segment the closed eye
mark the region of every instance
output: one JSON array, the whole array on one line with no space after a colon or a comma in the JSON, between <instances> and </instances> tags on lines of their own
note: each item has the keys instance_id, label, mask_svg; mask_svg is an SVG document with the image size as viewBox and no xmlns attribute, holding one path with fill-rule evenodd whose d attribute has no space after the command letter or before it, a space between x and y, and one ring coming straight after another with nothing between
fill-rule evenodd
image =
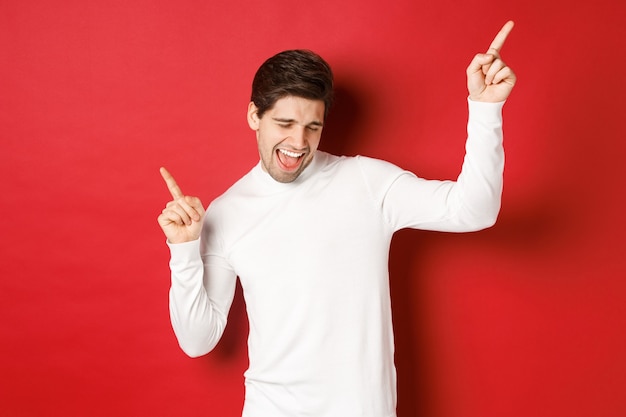
<instances>
[{"instance_id":1,"label":"closed eye","mask_svg":"<svg viewBox=\"0 0 626 417\"><path fill-rule=\"evenodd\" d=\"M275 118L273 119L278 126L282 128L289 128L293 126L294 121L290 119L283 119Z\"/></svg>"},{"instance_id":2,"label":"closed eye","mask_svg":"<svg viewBox=\"0 0 626 417\"><path fill-rule=\"evenodd\" d=\"M311 131L319 131L323 126L324 125L320 122L315 121L307 125L307 129L308 129Z\"/></svg>"},{"instance_id":3,"label":"closed eye","mask_svg":"<svg viewBox=\"0 0 626 417\"><path fill-rule=\"evenodd\" d=\"M286 129L293 128L293 124L297 122L291 119L285 119L275 118L273 119L279 127ZM320 122L316 121L313 122L306 125L306 129L313 132L319 131L323 126L324 125Z\"/></svg>"}]
</instances>

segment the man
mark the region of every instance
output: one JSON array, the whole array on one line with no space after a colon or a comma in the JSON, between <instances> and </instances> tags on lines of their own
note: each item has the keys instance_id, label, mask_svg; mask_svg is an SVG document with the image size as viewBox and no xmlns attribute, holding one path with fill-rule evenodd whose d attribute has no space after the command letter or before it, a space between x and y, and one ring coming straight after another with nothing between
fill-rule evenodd
<instances>
[{"instance_id":1,"label":"man","mask_svg":"<svg viewBox=\"0 0 626 417\"><path fill-rule=\"evenodd\" d=\"M332 72L320 57L308 51L285 51L267 60L256 73L246 120L256 135L261 162L210 205L206 212L198 198L184 195L171 175L163 167L161 172L173 197L158 219L170 245L172 280L170 295L171 321L181 348L192 357L208 353L222 336L238 276L243 288L250 326L249 347L250 366L245 375L246 394L243 416L389 417L396 416L396 384L393 358L394 348L388 280L388 253L393 232L406 228L459 232L479 230L493 225L499 212L502 183L503 161L501 109L517 78L499 57L501 48L514 23L508 22L497 35L486 54L477 54L468 67L469 113L467 151L461 174L456 181L427 181L384 161L363 157L338 157L317 150L332 97Z\"/></svg>"}]
</instances>

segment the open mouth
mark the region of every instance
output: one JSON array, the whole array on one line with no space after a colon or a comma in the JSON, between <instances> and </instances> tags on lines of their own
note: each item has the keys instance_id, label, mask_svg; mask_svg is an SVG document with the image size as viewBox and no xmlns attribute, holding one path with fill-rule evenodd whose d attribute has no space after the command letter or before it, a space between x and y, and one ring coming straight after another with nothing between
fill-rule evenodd
<instances>
[{"instance_id":1,"label":"open mouth","mask_svg":"<svg viewBox=\"0 0 626 417\"><path fill-rule=\"evenodd\" d=\"M280 168L286 171L293 171L297 170L303 161L303 156L306 154L302 152L296 152L283 149L278 149L276 152L278 163L279 161Z\"/></svg>"}]
</instances>

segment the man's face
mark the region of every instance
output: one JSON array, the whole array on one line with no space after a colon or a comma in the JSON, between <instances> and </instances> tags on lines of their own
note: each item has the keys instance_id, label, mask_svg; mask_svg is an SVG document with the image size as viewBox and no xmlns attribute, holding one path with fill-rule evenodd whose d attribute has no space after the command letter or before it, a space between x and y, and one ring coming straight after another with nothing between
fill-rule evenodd
<instances>
[{"instance_id":1,"label":"man's face","mask_svg":"<svg viewBox=\"0 0 626 417\"><path fill-rule=\"evenodd\" d=\"M278 100L272 108L265 112L262 118L258 117L256 106L251 101L248 111L248 121L250 128L256 131L257 143L263 169L270 174L272 178L279 182L288 183L295 180L311 162L318 147L320 141L323 124L325 106L322 100L313 100L292 96L288 96Z\"/></svg>"}]
</instances>

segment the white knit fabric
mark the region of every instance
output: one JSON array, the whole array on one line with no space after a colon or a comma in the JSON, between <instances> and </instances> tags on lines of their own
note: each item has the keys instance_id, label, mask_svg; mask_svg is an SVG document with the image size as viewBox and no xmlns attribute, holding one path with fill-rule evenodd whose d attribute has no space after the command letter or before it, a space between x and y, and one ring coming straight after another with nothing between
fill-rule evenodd
<instances>
[{"instance_id":1,"label":"white knit fabric","mask_svg":"<svg viewBox=\"0 0 626 417\"><path fill-rule=\"evenodd\" d=\"M396 380L394 362L394 347L388 279L388 253L393 232L403 228L412 228L456 232L474 231L490 226L495 222L500 206L504 160L501 111L503 105L470 102L466 155L461 173L456 181L431 181L422 179L387 162L364 157L339 157L318 151L311 164L295 182L286 184L276 182L258 165L209 206L199 241L170 245L172 278L170 305L172 324L182 349L192 357L208 353L221 337L234 293L236 277L241 280L250 324L248 344L250 365L245 374L246 394L243 417L285 417L304 416L327 417L394 417L396 405Z\"/></svg>"}]
</instances>

